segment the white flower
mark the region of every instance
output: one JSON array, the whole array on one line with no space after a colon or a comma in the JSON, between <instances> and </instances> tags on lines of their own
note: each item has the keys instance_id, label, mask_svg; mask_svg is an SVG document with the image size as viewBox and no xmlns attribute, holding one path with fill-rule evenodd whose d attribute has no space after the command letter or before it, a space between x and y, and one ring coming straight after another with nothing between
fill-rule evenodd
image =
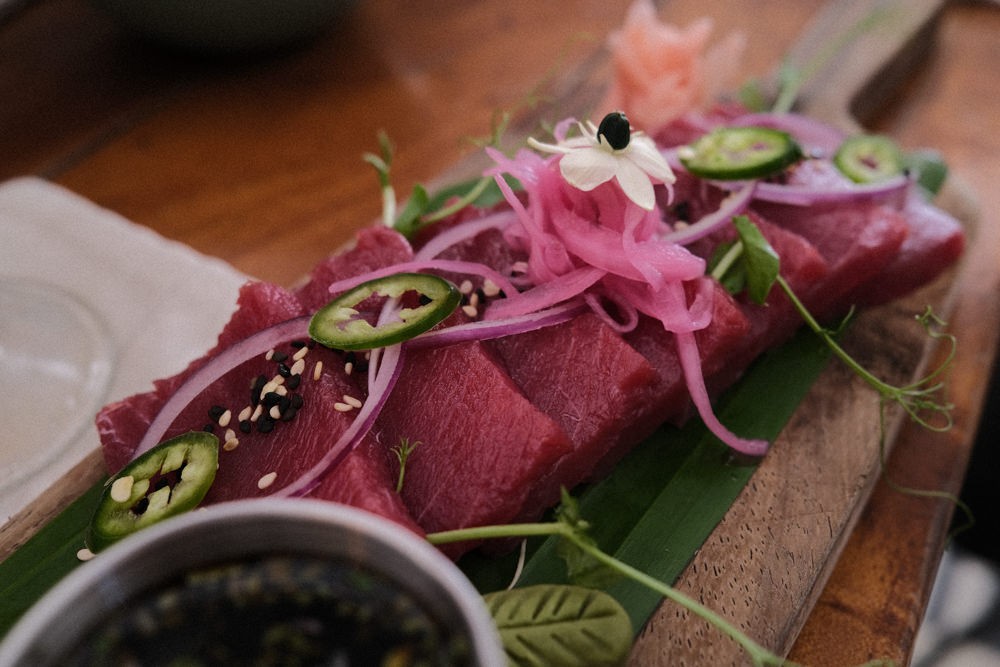
<instances>
[{"instance_id":1,"label":"white flower","mask_svg":"<svg viewBox=\"0 0 1000 667\"><path fill-rule=\"evenodd\" d=\"M537 150L561 154L560 171L567 182L580 190L589 191L614 177L627 197L645 210L653 210L655 203L653 183L673 184L675 175L651 138L639 131L631 132L626 116L618 111L605 116L598 128L592 122L578 123L581 136L561 140L556 144L548 144L529 138L527 143Z\"/></svg>"}]
</instances>

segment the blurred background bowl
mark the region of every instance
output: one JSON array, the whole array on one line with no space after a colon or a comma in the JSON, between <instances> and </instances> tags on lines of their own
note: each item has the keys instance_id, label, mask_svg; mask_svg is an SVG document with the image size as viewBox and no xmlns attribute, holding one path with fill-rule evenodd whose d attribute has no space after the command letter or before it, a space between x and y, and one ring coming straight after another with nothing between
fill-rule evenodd
<instances>
[{"instance_id":1,"label":"blurred background bowl","mask_svg":"<svg viewBox=\"0 0 1000 667\"><path fill-rule=\"evenodd\" d=\"M126 28L156 43L190 52L217 54L258 52L271 50L311 39L328 28L352 8L356 0L93 0L94 4L108 13Z\"/></svg>"}]
</instances>

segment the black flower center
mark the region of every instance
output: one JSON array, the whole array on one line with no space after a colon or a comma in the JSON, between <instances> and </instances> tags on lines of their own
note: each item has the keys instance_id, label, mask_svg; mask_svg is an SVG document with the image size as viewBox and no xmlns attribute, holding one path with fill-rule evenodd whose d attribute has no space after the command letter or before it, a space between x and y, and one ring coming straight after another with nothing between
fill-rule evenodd
<instances>
[{"instance_id":1,"label":"black flower center","mask_svg":"<svg viewBox=\"0 0 1000 667\"><path fill-rule=\"evenodd\" d=\"M629 122L624 113L617 111L608 114L603 118L598 128L597 135L599 140L602 136L614 150L621 150L628 146L630 139L630 127Z\"/></svg>"}]
</instances>

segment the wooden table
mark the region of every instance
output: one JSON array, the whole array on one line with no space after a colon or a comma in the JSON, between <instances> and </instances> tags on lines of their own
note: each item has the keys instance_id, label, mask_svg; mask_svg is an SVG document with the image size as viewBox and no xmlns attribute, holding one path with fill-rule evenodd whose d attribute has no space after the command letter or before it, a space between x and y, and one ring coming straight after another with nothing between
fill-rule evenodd
<instances>
[{"instance_id":1,"label":"wooden table","mask_svg":"<svg viewBox=\"0 0 1000 667\"><path fill-rule=\"evenodd\" d=\"M361 152L376 149L376 134L384 129L397 147L393 175L399 193L437 177L474 151L473 139L487 134L497 111L511 111L514 129L526 130L552 104L563 114L579 113L593 100L604 62L603 35L620 24L628 0L579 0L569 12L562 4L522 0L408 3L364 0L350 17L313 43L266 58L204 61L163 52L132 40L83 0L39 0L12 14L0 27L0 179L29 174L44 176L108 208L260 278L287 285L380 212L375 174L361 162ZM875 656L907 661L943 547L952 507L949 503L901 495L879 485L790 656L810 664L856 664ZM996 63L1000 61L1000 9L994 4L958 3L945 9L931 56L899 95L867 122L910 146L933 146L944 152L959 184L976 198L984 219L960 272L973 276L996 262L1000 239L994 216L1000 208L1000 115L995 107ZM956 492L961 483L996 347L1000 284L971 280L958 296L951 327L962 339L950 382L957 426L942 436L904 427L889 464L889 474L901 483ZM672 0L661 8L663 15L682 25L704 14L715 18L718 36L742 28L752 43L744 66L747 76L769 74L822 1Z\"/></svg>"}]
</instances>

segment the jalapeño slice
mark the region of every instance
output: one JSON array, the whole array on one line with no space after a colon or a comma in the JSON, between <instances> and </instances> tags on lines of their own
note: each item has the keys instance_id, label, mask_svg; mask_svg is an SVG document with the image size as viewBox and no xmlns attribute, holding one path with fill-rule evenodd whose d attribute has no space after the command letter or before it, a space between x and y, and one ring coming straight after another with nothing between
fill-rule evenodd
<instances>
[{"instance_id":1,"label":"jalape\u00f1o slice","mask_svg":"<svg viewBox=\"0 0 1000 667\"><path fill-rule=\"evenodd\" d=\"M839 147L833 159L835 166L847 177L857 183L872 183L888 179L903 172L904 167L903 156L894 142L887 137L876 135L856 135L846 139Z\"/></svg>"},{"instance_id":2,"label":"jalape\u00f1o slice","mask_svg":"<svg viewBox=\"0 0 1000 667\"><path fill-rule=\"evenodd\" d=\"M108 481L89 527L87 542L89 548L95 553L128 535L167 518L194 508L201 502L215 478L218 462L219 441L217 437L207 432L193 431L164 441L138 457Z\"/></svg>"},{"instance_id":3,"label":"jalape\u00f1o slice","mask_svg":"<svg viewBox=\"0 0 1000 667\"><path fill-rule=\"evenodd\" d=\"M781 171L802 158L803 154L799 145L788 133L770 128L751 126L718 128L700 137L690 145L682 147L678 152L678 157L686 169L696 176L716 180L738 180L764 177Z\"/></svg>"},{"instance_id":4,"label":"jalape\u00f1o slice","mask_svg":"<svg viewBox=\"0 0 1000 667\"><path fill-rule=\"evenodd\" d=\"M365 350L388 346L414 337L428 330L449 316L461 302L461 294L453 284L437 276L417 273L400 273L364 282L342 294L315 313L309 325L309 334L316 341L330 348L342 350ZM420 305L404 306L388 321L374 326L362 317L356 306L373 296L397 299L414 292Z\"/></svg>"}]
</instances>

